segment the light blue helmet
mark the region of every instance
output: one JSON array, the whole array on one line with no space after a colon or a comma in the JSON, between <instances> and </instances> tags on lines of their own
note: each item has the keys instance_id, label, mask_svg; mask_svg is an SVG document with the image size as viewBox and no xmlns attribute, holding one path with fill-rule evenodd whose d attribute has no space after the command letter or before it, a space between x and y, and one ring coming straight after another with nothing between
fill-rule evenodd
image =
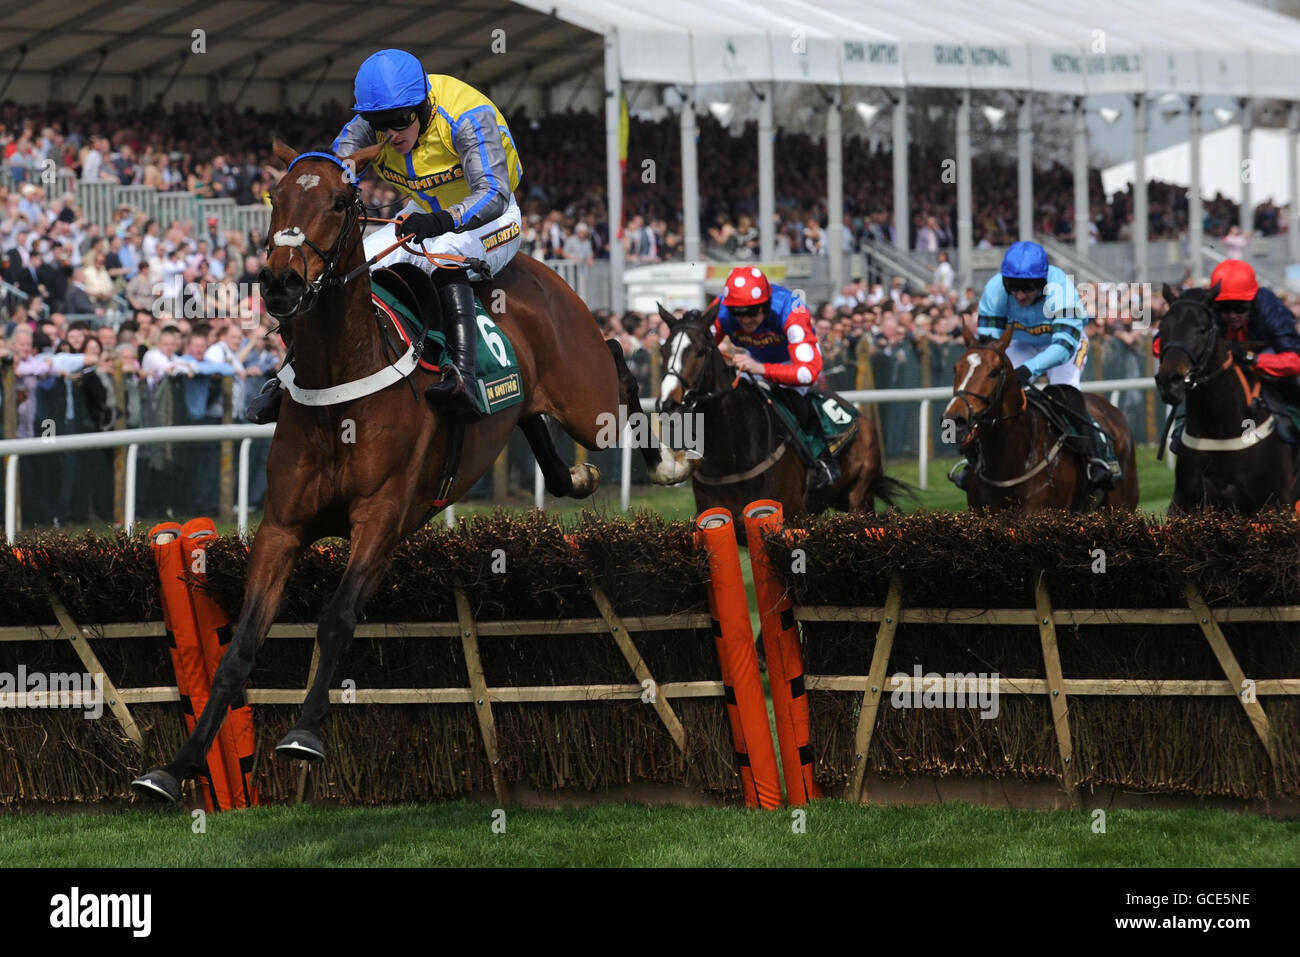
<instances>
[{"instance_id":1,"label":"light blue helmet","mask_svg":"<svg viewBox=\"0 0 1300 957\"><path fill-rule=\"evenodd\" d=\"M1009 247L1002 262L1001 273L1004 279L1035 280L1047 281L1049 264L1047 253L1041 245L1028 241L1019 241Z\"/></svg>"},{"instance_id":2,"label":"light blue helmet","mask_svg":"<svg viewBox=\"0 0 1300 957\"><path fill-rule=\"evenodd\" d=\"M374 53L363 62L356 75L354 86L355 103L352 110L359 113L371 113L418 106L427 101L430 89L426 73L417 57L405 51L394 49L385 49Z\"/></svg>"}]
</instances>

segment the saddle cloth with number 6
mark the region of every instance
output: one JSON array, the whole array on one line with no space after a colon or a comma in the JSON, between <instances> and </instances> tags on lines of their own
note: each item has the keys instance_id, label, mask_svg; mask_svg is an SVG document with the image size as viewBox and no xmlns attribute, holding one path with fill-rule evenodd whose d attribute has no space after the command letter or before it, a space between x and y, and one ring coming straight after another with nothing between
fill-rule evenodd
<instances>
[{"instance_id":1,"label":"saddle cloth with number 6","mask_svg":"<svg viewBox=\"0 0 1300 957\"><path fill-rule=\"evenodd\" d=\"M524 397L521 378L515 350L508 337L491 319L480 300L475 298L477 331L476 369L479 385L477 400L482 414L488 415L522 402ZM379 284L372 284L372 299L377 310L389 318L406 346L422 334L426 341L419 365L429 371L438 371L442 364L451 362L443 330L427 329L417 318L412 310L395 295Z\"/></svg>"},{"instance_id":2,"label":"saddle cloth with number 6","mask_svg":"<svg viewBox=\"0 0 1300 957\"><path fill-rule=\"evenodd\" d=\"M834 456L838 456L857 434L859 413L854 406L833 393L814 391L814 404L819 414L822 434L813 434L803 427L798 416L788 405L788 390L781 388L773 388L770 393L775 400L773 406L785 421L792 434L801 442L814 458L819 457L826 449Z\"/></svg>"}]
</instances>

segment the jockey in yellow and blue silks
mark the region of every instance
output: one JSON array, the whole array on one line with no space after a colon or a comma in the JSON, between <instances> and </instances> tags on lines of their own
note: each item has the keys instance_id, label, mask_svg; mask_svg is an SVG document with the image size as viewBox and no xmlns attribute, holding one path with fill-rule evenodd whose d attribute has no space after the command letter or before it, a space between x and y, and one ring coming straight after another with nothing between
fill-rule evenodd
<instances>
[{"instance_id":1,"label":"jockey in yellow and blue silks","mask_svg":"<svg viewBox=\"0 0 1300 957\"><path fill-rule=\"evenodd\" d=\"M1088 483L1106 489L1113 487L1118 464L1111 466L1107 460L1113 456L1091 422L1079 384L1087 358L1088 344L1084 329L1090 317L1071 279L1058 267L1049 265L1046 251L1038 243L1023 241L1014 243L1005 254L1000 272L989 279L979 303L978 336L982 339L998 339L1009 326L1013 330L1006 354L1022 387L1029 389L1031 381L1045 375L1057 398L1073 415L1072 426L1079 435L1073 445L1087 463ZM963 487L969 471L952 476L959 487Z\"/></svg>"},{"instance_id":2,"label":"jockey in yellow and blue silks","mask_svg":"<svg viewBox=\"0 0 1300 957\"><path fill-rule=\"evenodd\" d=\"M359 68L354 84L356 116L339 133L330 150L341 157L380 142L383 148L371 165L378 176L409 198L395 226L391 224L364 239L368 259L403 235L412 237L431 253L450 253L484 261L492 275L499 273L517 252L521 242L521 216L514 194L522 179L522 167L504 116L485 95L454 77L426 73L418 59L405 51L389 49L372 54ZM449 403L471 422L479 416L470 393L478 391L475 376L476 325L474 295L469 281L490 278L470 269L443 269L399 248L374 265L376 269L397 262L415 263L433 275L448 322L448 343L456 371L426 389L426 396L435 403Z\"/></svg>"}]
</instances>

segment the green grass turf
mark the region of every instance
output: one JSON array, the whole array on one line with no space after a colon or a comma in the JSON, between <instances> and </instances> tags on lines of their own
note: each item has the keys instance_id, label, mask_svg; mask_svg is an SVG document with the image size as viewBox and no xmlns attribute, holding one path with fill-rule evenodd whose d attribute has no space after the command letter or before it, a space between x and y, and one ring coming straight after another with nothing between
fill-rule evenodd
<instances>
[{"instance_id":1,"label":"green grass turf","mask_svg":"<svg viewBox=\"0 0 1300 957\"><path fill-rule=\"evenodd\" d=\"M1300 820L1282 821L1220 811L1108 811L1105 834L1093 833L1091 811L998 810L957 803L920 807L855 805L827 799L806 808L806 833L794 833L792 811L759 812L733 808L650 807L626 804L561 810L508 808L504 813L505 834L493 833L493 805L467 802L386 808L273 807L206 816L206 834L193 834L190 814L144 809L71 815L48 811L0 814L0 867L41 866L101 867L346 866L890 866L1255 867L1300 865Z\"/></svg>"}]
</instances>

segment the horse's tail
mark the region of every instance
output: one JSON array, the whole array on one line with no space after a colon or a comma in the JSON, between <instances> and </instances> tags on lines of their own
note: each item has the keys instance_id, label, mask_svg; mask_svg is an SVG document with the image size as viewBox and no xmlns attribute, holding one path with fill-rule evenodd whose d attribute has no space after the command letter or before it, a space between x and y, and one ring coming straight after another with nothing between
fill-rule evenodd
<instances>
[{"instance_id":1,"label":"horse's tail","mask_svg":"<svg viewBox=\"0 0 1300 957\"><path fill-rule=\"evenodd\" d=\"M888 476L882 472L872 481L869 491L872 496L881 500L888 506L897 506L900 499L906 499L914 502L918 501L919 489L898 479Z\"/></svg>"}]
</instances>

